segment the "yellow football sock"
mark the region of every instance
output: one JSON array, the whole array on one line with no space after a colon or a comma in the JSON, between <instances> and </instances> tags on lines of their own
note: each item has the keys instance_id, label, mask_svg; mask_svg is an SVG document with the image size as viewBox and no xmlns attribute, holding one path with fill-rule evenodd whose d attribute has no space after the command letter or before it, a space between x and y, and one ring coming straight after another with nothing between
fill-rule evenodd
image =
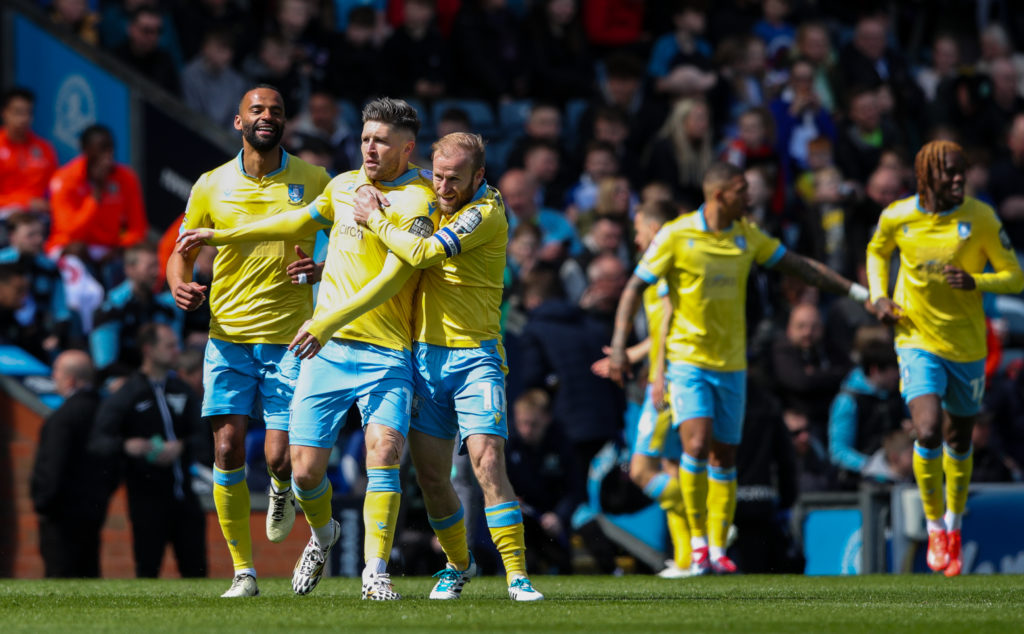
<instances>
[{"instance_id":1,"label":"yellow football sock","mask_svg":"<svg viewBox=\"0 0 1024 634\"><path fill-rule=\"evenodd\" d=\"M364 556L367 562L374 558L389 561L394 538L401 497L399 465L391 465L383 467L367 467L368 483L364 503L364 525L365 531Z\"/></svg>"},{"instance_id":2,"label":"yellow football sock","mask_svg":"<svg viewBox=\"0 0 1024 634\"><path fill-rule=\"evenodd\" d=\"M311 490L304 490L295 485L294 490L295 498L302 510L311 528L316 529L327 525L332 517L332 507L331 503L333 490L329 480L325 476L319 485Z\"/></svg>"},{"instance_id":3,"label":"yellow football sock","mask_svg":"<svg viewBox=\"0 0 1024 634\"><path fill-rule=\"evenodd\" d=\"M707 469L707 461L694 458L684 453L679 472L679 480L691 537L702 538L706 537L707 533L708 478Z\"/></svg>"},{"instance_id":4,"label":"yellow football sock","mask_svg":"<svg viewBox=\"0 0 1024 634\"><path fill-rule=\"evenodd\" d=\"M485 514L487 523L492 540L502 559L506 572L507 583L511 583L514 577L526 576L525 537L520 506L518 502L512 501L485 508Z\"/></svg>"},{"instance_id":5,"label":"yellow football sock","mask_svg":"<svg viewBox=\"0 0 1024 634\"><path fill-rule=\"evenodd\" d=\"M231 555L234 571L254 569L250 528L250 494L245 478L245 466L227 472L214 466L214 477L213 495L219 523Z\"/></svg>"},{"instance_id":6,"label":"yellow football sock","mask_svg":"<svg viewBox=\"0 0 1024 634\"><path fill-rule=\"evenodd\" d=\"M690 532L685 514L677 512L676 510L667 510L666 515L670 537L673 545L674 557L674 561L679 568L688 568L691 563L691 553Z\"/></svg>"},{"instance_id":7,"label":"yellow football sock","mask_svg":"<svg viewBox=\"0 0 1024 634\"><path fill-rule=\"evenodd\" d=\"M964 513L968 494L968 486L971 478L973 467L973 447L969 448L966 453L958 454L946 445L943 452L942 467L946 480L946 501L947 507L951 512L959 515Z\"/></svg>"},{"instance_id":8,"label":"yellow football sock","mask_svg":"<svg viewBox=\"0 0 1024 634\"><path fill-rule=\"evenodd\" d=\"M429 522L449 562L453 564L459 571L468 569L470 562L463 508L461 505L456 513L439 519L428 517Z\"/></svg>"},{"instance_id":9,"label":"yellow football sock","mask_svg":"<svg viewBox=\"0 0 1024 634\"><path fill-rule=\"evenodd\" d=\"M943 470L942 451L941 447L930 449L926 448L915 442L913 461L913 469L922 499L925 516L929 520L937 521L943 518L944 512L944 500L942 483L943 479Z\"/></svg>"},{"instance_id":10,"label":"yellow football sock","mask_svg":"<svg viewBox=\"0 0 1024 634\"><path fill-rule=\"evenodd\" d=\"M733 520L736 504L736 467L728 468L710 467L708 481L708 498L707 505L709 546L717 548L725 548L728 532Z\"/></svg>"}]
</instances>

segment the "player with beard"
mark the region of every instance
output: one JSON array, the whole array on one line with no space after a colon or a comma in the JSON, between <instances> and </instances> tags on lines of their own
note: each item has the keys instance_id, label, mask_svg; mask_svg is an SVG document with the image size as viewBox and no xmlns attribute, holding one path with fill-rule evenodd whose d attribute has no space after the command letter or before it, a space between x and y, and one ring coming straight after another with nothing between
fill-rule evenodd
<instances>
[{"instance_id":1,"label":"player with beard","mask_svg":"<svg viewBox=\"0 0 1024 634\"><path fill-rule=\"evenodd\" d=\"M340 535L340 526L331 513L332 488L325 475L329 456L350 406L357 403L363 418L366 445L367 489L364 504L365 541L362 597L369 600L399 600L387 572L401 498L399 463L408 431L413 389L411 354L413 298L420 274L388 251L381 239L356 224L351 212L358 185L371 182L387 193L392 204L387 217L403 230L426 236L433 234L435 197L419 170L408 164L420 123L416 111L404 101L380 97L364 106L361 140L363 168L336 176L312 205L272 218L226 230L193 230L182 233L179 249L188 249L204 241L214 245L309 235L328 225L332 228L314 316L300 327L294 341L312 337L317 344L314 350L301 349L295 358L304 358L297 383L289 432L295 494L313 533L293 572L292 587L297 594L309 594L319 582L330 550ZM352 306L358 303L366 314L356 318Z\"/></svg>"},{"instance_id":2,"label":"player with beard","mask_svg":"<svg viewBox=\"0 0 1024 634\"><path fill-rule=\"evenodd\" d=\"M219 248L215 259L212 290L193 281L193 267L199 248L173 252L167 264L167 279L179 309L194 311L209 297L211 313L210 336L205 355L203 417L210 417L215 440L214 499L219 521L233 561L235 577L224 597L258 596L249 522L250 499L245 477L245 439L249 417L261 403L266 432L264 451L272 482L266 526L268 539L277 543L286 537L295 520L288 441L289 407L299 371L299 361L285 349L296 331L313 312L312 285L292 283L285 266L304 258L299 249L311 254L315 237L309 236L252 242ZM192 189L181 230L202 228L225 229L305 207L318 197L330 181L326 171L288 154L279 146L286 123L282 95L270 86L258 86L243 95L234 125L242 134L242 149L236 158L201 176Z\"/></svg>"},{"instance_id":3,"label":"player with beard","mask_svg":"<svg viewBox=\"0 0 1024 634\"><path fill-rule=\"evenodd\" d=\"M917 436L914 447L913 468L922 499L929 533L927 559L929 567L951 577L962 573L961 529L973 464L972 430L981 406L985 382L984 370L987 353L985 317L982 305L983 292L1017 294L1024 288L1024 277L1009 239L992 207L964 195L966 163L961 146L947 141L932 141L919 150L915 162L918 194L895 202L884 210L867 251L867 269L873 310L883 322L894 324L903 398L908 406ZM894 297L888 298L890 255L898 247L900 263ZM983 272L989 263L995 272Z\"/></svg>"},{"instance_id":4,"label":"player with beard","mask_svg":"<svg viewBox=\"0 0 1024 634\"><path fill-rule=\"evenodd\" d=\"M483 490L487 526L505 567L509 597L519 602L544 599L527 578L522 512L505 468L504 449L508 436L505 391L505 359L499 324L508 229L504 204L498 191L484 182L485 147L479 134L451 133L433 144L433 173L422 173L430 179L441 213L440 228L431 237L406 232L389 220L386 211L394 202L377 190L362 188L354 210L354 219L370 228L391 251L407 263L423 271L413 310L413 357L416 400L409 435L410 449L431 525L449 561L430 594L430 599L457 599L477 568L468 548L463 508L451 482L452 456L456 438L461 440L460 452L469 454L473 470ZM311 334L300 333L294 344L301 356L316 354L321 342ZM349 304L354 314L364 308L357 300Z\"/></svg>"}]
</instances>

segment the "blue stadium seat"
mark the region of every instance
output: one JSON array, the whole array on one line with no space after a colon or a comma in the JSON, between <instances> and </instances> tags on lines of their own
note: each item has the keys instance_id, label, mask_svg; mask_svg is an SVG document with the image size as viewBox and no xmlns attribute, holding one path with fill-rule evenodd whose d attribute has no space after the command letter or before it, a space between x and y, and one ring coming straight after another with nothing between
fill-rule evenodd
<instances>
[{"instance_id":1,"label":"blue stadium seat","mask_svg":"<svg viewBox=\"0 0 1024 634\"><path fill-rule=\"evenodd\" d=\"M499 108L499 118L500 126L505 137L511 139L517 138L523 135L524 131L524 126L529 117L530 111L533 105L531 100L527 99L523 99L502 103Z\"/></svg>"},{"instance_id":2,"label":"blue stadium seat","mask_svg":"<svg viewBox=\"0 0 1024 634\"><path fill-rule=\"evenodd\" d=\"M428 105L420 99L408 97L403 97L404 100L417 111L421 122L421 129L418 138L418 142L429 144L434 138L436 127L434 118ZM425 151L429 155L429 146Z\"/></svg>"},{"instance_id":3,"label":"blue stadium seat","mask_svg":"<svg viewBox=\"0 0 1024 634\"><path fill-rule=\"evenodd\" d=\"M500 134L492 107L486 101L470 99L445 99L436 101L433 108L435 129L440 116L449 108L458 108L464 110L469 117L472 131L481 135L486 139L493 139Z\"/></svg>"},{"instance_id":4,"label":"blue stadium seat","mask_svg":"<svg viewBox=\"0 0 1024 634\"><path fill-rule=\"evenodd\" d=\"M358 136L361 134L362 127L361 116L361 110L353 101L346 99L339 99L338 103L342 117L352 132Z\"/></svg>"},{"instance_id":5,"label":"blue stadium seat","mask_svg":"<svg viewBox=\"0 0 1024 634\"><path fill-rule=\"evenodd\" d=\"M506 168L508 156L515 144L515 138L503 138L487 144L486 149L486 178L490 184L496 185Z\"/></svg>"}]
</instances>

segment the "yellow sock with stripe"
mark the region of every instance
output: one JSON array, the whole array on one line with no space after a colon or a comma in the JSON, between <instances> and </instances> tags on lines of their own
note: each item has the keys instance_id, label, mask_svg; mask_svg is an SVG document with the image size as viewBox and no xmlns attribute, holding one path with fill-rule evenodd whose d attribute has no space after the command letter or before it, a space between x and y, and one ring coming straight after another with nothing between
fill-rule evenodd
<instances>
[{"instance_id":1,"label":"yellow sock with stripe","mask_svg":"<svg viewBox=\"0 0 1024 634\"><path fill-rule=\"evenodd\" d=\"M944 529L942 522L944 513L943 470L942 447L930 449L914 442L913 469L922 500L925 516L929 524L929 530L936 530L940 525Z\"/></svg>"},{"instance_id":2,"label":"yellow sock with stripe","mask_svg":"<svg viewBox=\"0 0 1024 634\"><path fill-rule=\"evenodd\" d=\"M399 464L380 467L367 467L368 483L364 503L364 526L365 530L364 555L368 571L381 573L386 571L393 543L400 504L401 494Z\"/></svg>"},{"instance_id":3,"label":"yellow sock with stripe","mask_svg":"<svg viewBox=\"0 0 1024 634\"><path fill-rule=\"evenodd\" d=\"M268 466L267 472L270 478L271 485L275 493L283 493L293 486L290 479L286 480L278 479Z\"/></svg>"},{"instance_id":4,"label":"yellow sock with stripe","mask_svg":"<svg viewBox=\"0 0 1024 634\"><path fill-rule=\"evenodd\" d=\"M688 523L685 514L673 509L666 511L666 516L670 537L673 545L674 561L679 568L688 568L691 563L691 554L690 533Z\"/></svg>"},{"instance_id":5,"label":"yellow sock with stripe","mask_svg":"<svg viewBox=\"0 0 1024 634\"><path fill-rule=\"evenodd\" d=\"M735 514L736 502L737 476L735 467L725 468L711 466L708 470L708 500L707 504L709 553L713 561L725 554L727 536Z\"/></svg>"},{"instance_id":6,"label":"yellow sock with stripe","mask_svg":"<svg viewBox=\"0 0 1024 634\"><path fill-rule=\"evenodd\" d=\"M464 516L464 510L460 503L458 511L451 515L439 519L428 517L429 522L449 562L459 570L465 570L469 568L470 560Z\"/></svg>"},{"instance_id":7,"label":"yellow sock with stripe","mask_svg":"<svg viewBox=\"0 0 1024 634\"><path fill-rule=\"evenodd\" d=\"M294 492L295 498L303 512L317 541L322 547L326 547L332 536L330 521L333 515L331 503L333 495L333 490L329 480L324 476L319 484L311 490L304 490L294 484Z\"/></svg>"},{"instance_id":8,"label":"yellow sock with stripe","mask_svg":"<svg viewBox=\"0 0 1024 634\"><path fill-rule=\"evenodd\" d=\"M653 500L659 503L659 506L666 511L683 507L683 502L682 493L679 480L664 472L660 472L651 478L643 489L644 493Z\"/></svg>"},{"instance_id":9,"label":"yellow sock with stripe","mask_svg":"<svg viewBox=\"0 0 1024 634\"><path fill-rule=\"evenodd\" d=\"M246 572L255 575L250 528L250 494L245 478L245 466L227 472L214 466L214 475L213 496L219 523L228 546L235 573Z\"/></svg>"},{"instance_id":10,"label":"yellow sock with stripe","mask_svg":"<svg viewBox=\"0 0 1024 634\"><path fill-rule=\"evenodd\" d=\"M686 514L691 537L691 544L696 548L706 545L707 541L707 519L708 485L707 461L698 459L684 453L680 466L679 477L681 490L686 509Z\"/></svg>"},{"instance_id":11,"label":"yellow sock with stripe","mask_svg":"<svg viewBox=\"0 0 1024 634\"><path fill-rule=\"evenodd\" d=\"M968 448L966 452L961 454L954 451L946 444L943 453L942 465L946 480L946 507L945 522L947 530L961 530L962 516L965 510L968 493L968 488L973 469L973 446Z\"/></svg>"},{"instance_id":12,"label":"yellow sock with stripe","mask_svg":"<svg viewBox=\"0 0 1024 634\"><path fill-rule=\"evenodd\" d=\"M525 552L525 536L520 505L518 501L512 501L484 508L486 520L492 540L502 559L506 572L507 583L511 583L516 577L527 576Z\"/></svg>"}]
</instances>

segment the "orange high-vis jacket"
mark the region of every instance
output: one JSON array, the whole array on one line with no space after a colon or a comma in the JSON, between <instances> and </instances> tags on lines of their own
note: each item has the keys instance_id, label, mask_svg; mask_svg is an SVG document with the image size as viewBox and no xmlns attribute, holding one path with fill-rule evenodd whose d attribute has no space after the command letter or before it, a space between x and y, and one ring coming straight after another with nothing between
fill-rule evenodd
<instances>
[{"instance_id":1,"label":"orange high-vis jacket","mask_svg":"<svg viewBox=\"0 0 1024 634\"><path fill-rule=\"evenodd\" d=\"M0 209L27 210L31 200L45 198L48 184L58 165L56 154L53 148L47 141L30 131L23 143L10 140L6 130L0 129Z\"/></svg>"},{"instance_id":2,"label":"orange high-vis jacket","mask_svg":"<svg viewBox=\"0 0 1024 634\"><path fill-rule=\"evenodd\" d=\"M93 194L93 187L87 177L87 163L84 156L79 156L57 171L50 182L52 223L50 237L47 248L61 247L74 242L111 247L127 247L139 243L146 237L148 222L145 214L139 181L133 171L125 165L116 164L98 201Z\"/></svg>"}]
</instances>

